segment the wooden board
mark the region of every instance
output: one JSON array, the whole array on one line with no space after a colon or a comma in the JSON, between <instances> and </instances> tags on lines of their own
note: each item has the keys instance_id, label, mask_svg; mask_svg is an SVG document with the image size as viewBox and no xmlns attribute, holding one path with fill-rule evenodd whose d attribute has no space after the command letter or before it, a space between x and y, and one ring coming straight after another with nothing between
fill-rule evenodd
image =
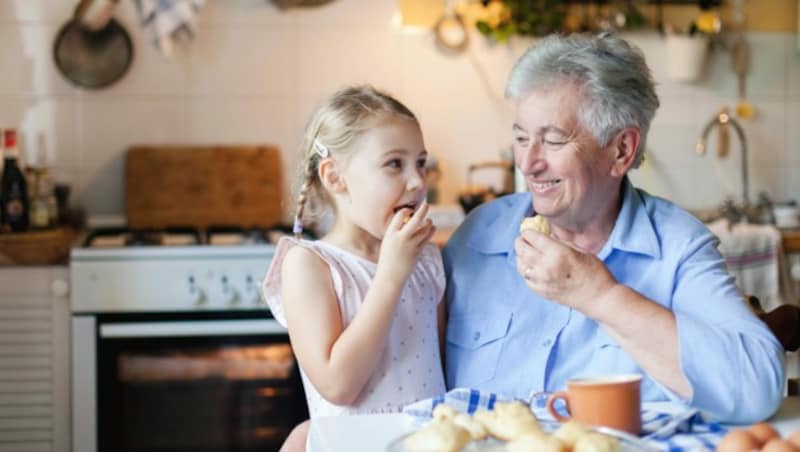
<instances>
[{"instance_id":1,"label":"wooden board","mask_svg":"<svg viewBox=\"0 0 800 452\"><path fill-rule=\"evenodd\" d=\"M279 149L268 146L143 146L132 148L127 152L125 174L125 191L127 223L131 228L161 228L169 226L189 226L200 227L231 225L249 227L274 225L281 222L283 215L281 206L283 189L282 170Z\"/></svg>"}]
</instances>

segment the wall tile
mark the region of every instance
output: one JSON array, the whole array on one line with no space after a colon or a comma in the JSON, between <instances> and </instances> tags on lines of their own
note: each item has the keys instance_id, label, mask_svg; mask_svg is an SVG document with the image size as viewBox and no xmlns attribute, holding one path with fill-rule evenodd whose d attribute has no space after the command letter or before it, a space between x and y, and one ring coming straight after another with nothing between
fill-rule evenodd
<instances>
[{"instance_id":1,"label":"wall tile","mask_svg":"<svg viewBox=\"0 0 800 452\"><path fill-rule=\"evenodd\" d=\"M129 147L138 144L164 144L185 142L188 138L187 115L185 101L180 98L126 98L120 97L112 99L95 99L82 101L79 110L78 128L81 139L79 146L81 151L80 155L81 167L104 168L124 154Z\"/></svg>"},{"instance_id":2,"label":"wall tile","mask_svg":"<svg viewBox=\"0 0 800 452\"><path fill-rule=\"evenodd\" d=\"M273 31L259 27L242 27L221 28L217 27L207 27L199 34L191 49L190 94L195 95L272 95L279 96L294 92L298 77L294 71L296 55L298 51L295 41L294 33Z\"/></svg>"},{"instance_id":3,"label":"wall tile","mask_svg":"<svg viewBox=\"0 0 800 452\"><path fill-rule=\"evenodd\" d=\"M277 146L281 150L284 179L284 203L291 203L290 187L296 175L296 170L302 159L297 150L302 136L302 125L294 120L298 115L294 102L291 98L251 97L244 98L194 97L190 104L190 142L197 144L219 143L228 144L269 144Z\"/></svg>"},{"instance_id":4,"label":"wall tile","mask_svg":"<svg viewBox=\"0 0 800 452\"><path fill-rule=\"evenodd\" d=\"M125 212L124 199L124 154L118 153L103 161L103 165L97 166L84 166L79 173L77 184L73 187L74 195L74 205L84 206L87 211L93 214L120 214Z\"/></svg>"},{"instance_id":5,"label":"wall tile","mask_svg":"<svg viewBox=\"0 0 800 452\"><path fill-rule=\"evenodd\" d=\"M198 33L202 33L206 26L228 26L255 25L268 28L272 30L289 30L296 22L295 15L289 10L284 11L265 0L206 0L198 16Z\"/></svg>"},{"instance_id":6,"label":"wall tile","mask_svg":"<svg viewBox=\"0 0 800 452\"><path fill-rule=\"evenodd\" d=\"M298 32L297 63L291 76L297 79L298 94L315 96L321 98L346 85L362 83L369 83L388 90L396 90L402 80L401 72L399 35L391 30L377 31L324 31L304 29ZM284 69L288 72L292 71L291 67Z\"/></svg>"},{"instance_id":7,"label":"wall tile","mask_svg":"<svg viewBox=\"0 0 800 452\"><path fill-rule=\"evenodd\" d=\"M72 15L77 2L70 0L0 0L0 23L11 23L15 22L34 23L46 23L58 24L62 23L69 19Z\"/></svg>"},{"instance_id":8,"label":"wall tile","mask_svg":"<svg viewBox=\"0 0 800 452\"><path fill-rule=\"evenodd\" d=\"M294 8L288 10L294 17L299 30L335 31L353 31L357 30L382 31L389 29L394 15L397 11L397 2L393 0L374 0L370 1L356 0L337 0L318 7Z\"/></svg>"},{"instance_id":9,"label":"wall tile","mask_svg":"<svg viewBox=\"0 0 800 452\"><path fill-rule=\"evenodd\" d=\"M76 120L77 104L71 97L42 97L30 101L24 114L24 118L20 124L22 134L21 145L26 157L26 161L50 167L57 166L63 168L79 169L80 163L80 150L78 144L77 124Z\"/></svg>"},{"instance_id":10,"label":"wall tile","mask_svg":"<svg viewBox=\"0 0 800 452\"><path fill-rule=\"evenodd\" d=\"M795 100L800 99L800 45L797 41L797 35L790 35L785 38L787 41L785 47L785 52L787 88L787 95L795 99Z\"/></svg>"}]
</instances>

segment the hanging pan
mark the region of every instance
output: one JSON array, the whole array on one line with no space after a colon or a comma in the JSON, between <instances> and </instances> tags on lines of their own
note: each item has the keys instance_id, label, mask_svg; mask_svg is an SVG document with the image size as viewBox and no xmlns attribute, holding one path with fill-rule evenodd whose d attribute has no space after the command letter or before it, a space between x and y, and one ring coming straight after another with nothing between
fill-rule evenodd
<instances>
[{"instance_id":1,"label":"hanging pan","mask_svg":"<svg viewBox=\"0 0 800 452\"><path fill-rule=\"evenodd\" d=\"M59 32L55 41L53 50L55 63L59 71L71 82L79 87L92 89L105 87L119 80L128 70L133 59L133 45L129 34L121 24L110 17L103 27L92 31L84 22L77 18L73 18L63 26Z\"/></svg>"}]
</instances>

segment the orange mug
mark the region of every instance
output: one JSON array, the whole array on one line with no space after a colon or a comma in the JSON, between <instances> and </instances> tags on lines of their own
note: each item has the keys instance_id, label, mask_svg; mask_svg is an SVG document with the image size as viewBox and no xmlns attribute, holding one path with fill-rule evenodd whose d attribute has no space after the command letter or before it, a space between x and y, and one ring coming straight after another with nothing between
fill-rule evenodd
<instances>
[{"instance_id":1,"label":"orange mug","mask_svg":"<svg viewBox=\"0 0 800 452\"><path fill-rule=\"evenodd\" d=\"M550 414L560 422L566 422L572 420L589 425L607 427L620 430L636 435L641 432L641 400L640 389L642 376L637 374L629 375L615 375L575 379L567 381L567 390L555 392L548 397L547 408ZM559 399L564 400L569 416L563 416L555 410L554 403Z\"/></svg>"}]
</instances>

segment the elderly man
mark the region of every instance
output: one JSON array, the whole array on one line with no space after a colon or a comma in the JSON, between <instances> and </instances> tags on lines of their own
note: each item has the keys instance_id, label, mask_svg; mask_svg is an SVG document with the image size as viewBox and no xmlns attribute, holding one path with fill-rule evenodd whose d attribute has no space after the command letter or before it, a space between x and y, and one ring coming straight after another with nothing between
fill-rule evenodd
<instances>
[{"instance_id":1,"label":"elderly man","mask_svg":"<svg viewBox=\"0 0 800 452\"><path fill-rule=\"evenodd\" d=\"M508 80L506 96L516 102L517 112L513 127L515 161L526 180L530 193L506 196L474 210L444 248L449 316L446 338L446 370L448 387L472 387L526 398L531 391L561 390L569 378L617 373L643 373L642 396L645 401L672 400L685 402L729 422L751 422L769 417L780 404L784 379L782 347L762 322L750 312L716 248L718 241L702 223L673 204L633 187L626 174L641 163L648 128L659 104L650 72L640 51L616 36L549 36L530 48L515 65ZM518 231L524 218L539 214L550 222L550 232Z\"/></svg>"}]
</instances>

